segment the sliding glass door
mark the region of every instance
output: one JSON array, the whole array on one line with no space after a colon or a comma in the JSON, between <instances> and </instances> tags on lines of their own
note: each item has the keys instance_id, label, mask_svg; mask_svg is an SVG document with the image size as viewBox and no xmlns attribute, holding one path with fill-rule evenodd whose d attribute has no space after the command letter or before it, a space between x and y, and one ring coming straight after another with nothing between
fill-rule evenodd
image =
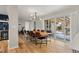
<instances>
[{"instance_id":1,"label":"sliding glass door","mask_svg":"<svg viewBox=\"0 0 79 59\"><path fill-rule=\"evenodd\" d=\"M70 40L70 18L67 16L63 17L59 17L47 20L45 20L45 30L51 30L52 34L52 39L53 39L65 42L69 42Z\"/></svg>"},{"instance_id":2,"label":"sliding glass door","mask_svg":"<svg viewBox=\"0 0 79 59\"><path fill-rule=\"evenodd\" d=\"M65 41L68 42L70 41L70 21L71 21L70 17L65 17L65 34L66 36Z\"/></svg>"},{"instance_id":3,"label":"sliding glass door","mask_svg":"<svg viewBox=\"0 0 79 59\"><path fill-rule=\"evenodd\" d=\"M65 29L64 31L65 25L64 26L65 22L64 19L59 17L60 18L56 18L55 21L55 25L56 23L55 27L56 29L55 30L55 34L56 38L54 38L60 41L64 41L65 39Z\"/></svg>"},{"instance_id":4,"label":"sliding glass door","mask_svg":"<svg viewBox=\"0 0 79 59\"><path fill-rule=\"evenodd\" d=\"M55 24L56 30L55 28L56 31L55 32L56 40L63 41L63 42L67 42L67 44L70 40L70 17L66 16L64 17L59 17L55 19L55 22L56 26Z\"/></svg>"}]
</instances>

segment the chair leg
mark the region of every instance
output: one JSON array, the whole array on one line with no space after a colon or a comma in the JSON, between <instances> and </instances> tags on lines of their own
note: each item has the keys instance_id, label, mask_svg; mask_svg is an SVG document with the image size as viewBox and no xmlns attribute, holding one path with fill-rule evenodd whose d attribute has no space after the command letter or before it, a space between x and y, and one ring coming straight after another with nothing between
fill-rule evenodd
<instances>
[{"instance_id":1,"label":"chair leg","mask_svg":"<svg viewBox=\"0 0 79 59\"><path fill-rule=\"evenodd\" d=\"M37 45L37 38L35 38L35 45Z\"/></svg>"},{"instance_id":2,"label":"chair leg","mask_svg":"<svg viewBox=\"0 0 79 59\"><path fill-rule=\"evenodd\" d=\"M73 53L76 53L76 50L72 50Z\"/></svg>"},{"instance_id":3,"label":"chair leg","mask_svg":"<svg viewBox=\"0 0 79 59\"><path fill-rule=\"evenodd\" d=\"M79 51L75 50L72 50L73 53L79 53Z\"/></svg>"},{"instance_id":4,"label":"chair leg","mask_svg":"<svg viewBox=\"0 0 79 59\"><path fill-rule=\"evenodd\" d=\"M42 39L41 38L40 49L42 44Z\"/></svg>"},{"instance_id":5,"label":"chair leg","mask_svg":"<svg viewBox=\"0 0 79 59\"><path fill-rule=\"evenodd\" d=\"M46 39L46 47L47 45L47 37Z\"/></svg>"}]
</instances>

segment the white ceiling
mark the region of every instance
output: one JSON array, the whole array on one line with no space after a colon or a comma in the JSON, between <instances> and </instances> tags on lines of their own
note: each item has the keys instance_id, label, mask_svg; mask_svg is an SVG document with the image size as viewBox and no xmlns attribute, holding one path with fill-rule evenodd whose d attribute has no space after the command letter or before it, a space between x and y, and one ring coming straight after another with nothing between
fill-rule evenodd
<instances>
[{"instance_id":1,"label":"white ceiling","mask_svg":"<svg viewBox=\"0 0 79 59\"><path fill-rule=\"evenodd\" d=\"M48 13L56 11L64 7L63 5L34 5L36 6L32 5L26 5L24 6L18 6L18 11L19 9L20 13L22 13L25 12L23 13L30 15L35 13L33 12L37 12L39 16L48 14Z\"/></svg>"},{"instance_id":2,"label":"white ceiling","mask_svg":"<svg viewBox=\"0 0 79 59\"><path fill-rule=\"evenodd\" d=\"M52 18L54 16L60 16L69 15L71 13L79 10L79 6L77 5L20 5L21 6L18 6L19 15L19 19L20 21L24 20L22 21L27 20L29 20L34 13L37 12L37 15L41 18L45 19L48 18Z\"/></svg>"},{"instance_id":3,"label":"white ceiling","mask_svg":"<svg viewBox=\"0 0 79 59\"><path fill-rule=\"evenodd\" d=\"M36 12L38 13L36 14L40 17L44 16L49 14L60 10L65 7L67 6L61 5L26 5L24 6L18 6L19 14L20 19L26 18L24 19L26 20L30 19L32 15Z\"/></svg>"},{"instance_id":4,"label":"white ceiling","mask_svg":"<svg viewBox=\"0 0 79 59\"><path fill-rule=\"evenodd\" d=\"M37 15L41 18L50 18L54 16L58 16L61 15L59 16L63 15L67 15L71 13L79 10L79 6L77 5L18 5L17 8L18 6L18 11L19 21L24 21L29 20L34 13L35 12L37 12ZM6 10L6 6L0 5L0 13L3 14L7 14Z\"/></svg>"}]
</instances>

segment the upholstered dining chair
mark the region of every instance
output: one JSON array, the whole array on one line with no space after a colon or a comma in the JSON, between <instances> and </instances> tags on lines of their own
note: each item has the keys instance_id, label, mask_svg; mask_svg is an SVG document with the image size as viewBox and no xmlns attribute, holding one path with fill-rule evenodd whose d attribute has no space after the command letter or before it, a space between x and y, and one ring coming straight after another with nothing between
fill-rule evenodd
<instances>
[{"instance_id":1,"label":"upholstered dining chair","mask_svg":"<svg viewBox=\"0 0 79 59\"><path fill-rule=\"evenodd\" d=\"M40 44L40 49L42 44L46 44L47 46L47 36L41 36L39 32L36 32L36 36L37 40L36 38L36 45L39 44ZM37 41L41 41L39 43ZM43 42L44 40L45 42L46 43Z\"/></svg>"}]
</instances>

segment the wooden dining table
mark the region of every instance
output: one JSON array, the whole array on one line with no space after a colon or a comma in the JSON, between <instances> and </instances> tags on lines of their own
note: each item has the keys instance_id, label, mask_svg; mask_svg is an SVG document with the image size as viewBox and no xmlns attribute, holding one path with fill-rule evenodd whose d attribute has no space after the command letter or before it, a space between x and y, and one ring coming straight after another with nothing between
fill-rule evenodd
<instances>
[{"instance_id":1,"label":"wooden dining table","mask_svg":"<svg viewBox=\"0 0 79 59\"><path fill-rule=\"evenodd\" d=\"M39 31L41 37L42 36L48 36L48 33L47 32L43 32ZM36 33L38 31L33 31L33 33Z\"/></svg>"},{"instance_id":2,"label":"wooden dining table","mask_svg":"<svg viewBox=\"0 0 79 59\"><path fill-rule=\"evenodd\" d=\"M48 33L46 32L40 32L40 34L43 38L43 36L48 36Z\"/></svg>"},{"instance_id":3,"label":"wooden dining table","mask_svg":"<svg viewBox=\"0 0 79 59\"><path fill-rule=\"evenodd\" d=\"M36 46L38 44L40 44L40 48L41 46L41 44L45 44L47 45L47 42L48 32L44 31L33 31L34 34L33 35L35 34L36 38L35 36L35 42ZM40 42L38 40L39 38Z\"/></svg>"}]
</instances>

